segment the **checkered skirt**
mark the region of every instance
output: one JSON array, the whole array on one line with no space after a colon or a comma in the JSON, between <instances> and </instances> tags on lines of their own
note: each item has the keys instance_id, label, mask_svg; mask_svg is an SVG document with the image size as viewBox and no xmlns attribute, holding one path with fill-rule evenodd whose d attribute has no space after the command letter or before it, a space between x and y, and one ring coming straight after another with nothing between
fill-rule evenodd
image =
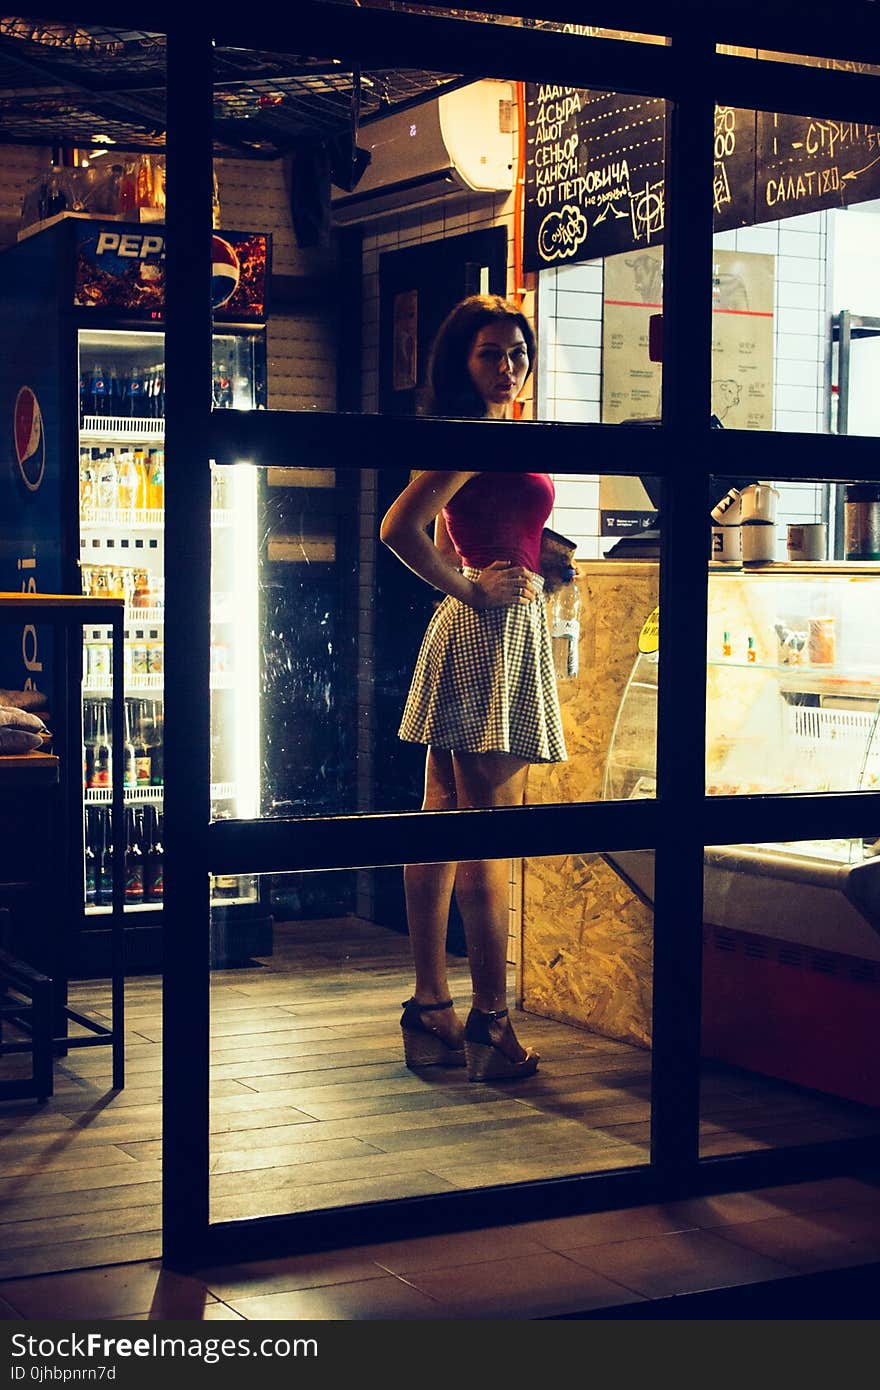
<instances>
[{"instance_id":1,"label":"checkered skirt","mask_svg":"<svg viewBox=\"0 0 880 1390\"><path fill-rule=\"evenodd\" d=\"M539 594L530 604L514 604L478 610L448 595L435 612L422 642L399 731L400 739L450 750L474 752L505 751L532 763L561 762L567 758L541 577L533 576ZM464 567L465 576L474 580L481 571Z\"/></svg>"}]
</instances>

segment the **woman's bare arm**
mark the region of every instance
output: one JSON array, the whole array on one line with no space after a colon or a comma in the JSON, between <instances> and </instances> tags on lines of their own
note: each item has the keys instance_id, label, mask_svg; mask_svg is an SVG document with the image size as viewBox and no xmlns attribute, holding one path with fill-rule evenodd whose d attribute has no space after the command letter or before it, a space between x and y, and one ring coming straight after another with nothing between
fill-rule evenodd
<instances>
[{"instance_id":1,"label":"woman's bare arm","mask_svg":"<svg viewBox=\"0 0 880 1390\"><path fill-rule=\"evenodd\" d=\"M519 601L527 602L533 595L530 575L521 567L498 561L484 568L476 580L467 579L456 566L457 557L439 513L475 473L456 471L428 471L418 475L397 498L383 518L380 529L380 538L408 568L433 587L475 608L481 608ZM435 529L437 544L430 538L427 528L436 518L441 525Z\"/></svg>"},{"instance_id":2,"label":"woman's bare arm","mask_svg":"<svg viewBox=\"0 0 880 1390\"><path fill-rule=\"evenodd\" d=\"M421 472L396 499L383 518L380 529L380 538L408 568L430 585L473 606L482 606L474 584L463 576L452 562L454 552L440 512L467 481L476 475L471 472ZM426 530L436 517L438 524L434 532L440 541L445 534L447 544L434 544Z\"/></svg>"}]
</instances>

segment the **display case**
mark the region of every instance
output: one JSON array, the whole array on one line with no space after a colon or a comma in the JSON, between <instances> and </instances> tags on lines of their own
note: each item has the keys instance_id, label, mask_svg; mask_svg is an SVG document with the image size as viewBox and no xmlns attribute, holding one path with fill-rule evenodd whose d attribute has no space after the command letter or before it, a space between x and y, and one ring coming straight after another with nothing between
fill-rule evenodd
<instances>
[{"instance_id":1,"label":"display case","mask_svg":"<svg viewBox=\"0 0 880 1390\"><path fill-rule=\"evenodd\" d=\"M104 974L109 961L112 864L117 857L125 862L124 941L128 972L160 970L163 962L164 617L164 534L165 471L187 470L192 460L165 456L165 229L161 223L128 223L89 217L61 218L0 253L0 289L9 308L0 327L0 383L21 464L1 482L4 527L0 539L3 588L114 597L125 602L123 739L111 738L109 699L113 660L108 627L93 623L84 633L82 660L83 789L80 893L82 909L68 945L72 971L83 978ZM237 467L215 480L212 499L211 712L212 741L211 808L214 817L253 817L259 807L259 496L262 482L255 470ZM239 411L266 407L266 296L271 246L266 232L215 232L212 240L214 310L212 408ZM253 875L218 877L212 882L212 961L233 965L272 952L271 916L261 884ZM27 644L0 641L0 663L8 689L52 682L54 635L35 628ZM114 783L122 783L126 807L123 843L110 834L109 812Z\"/></svg>"},{"instance_id":2,"label":"display case","mask_svg":"<svg viewBox=\"0 0 880 1390\"><path fill-rule=\"evenodd\" d=\"M868 818L851 839L706 847L704 886L704 1052L872 1103L880 1103L880 1084L875 1066L867 1080L857 1055L874 1051L869 1040L880 1018L880 827ZM880 564L785 563L748 570L716 566L710 571L707 664L706 790L708 795L812 793L875 790L880 786L880 626L876 621L880 581ZM641 641L616 716L604 773L603 800L655 796L656 699L659 652L655 643ZM769 983L768 967L787 962L826 977L815 1004L821 1015L827 1002L821 996L835 994L847 1028L855 1029L849 1065L831 1079L814 1065L808 1038L787 1049L783 1035L794 975ZM644 904L653 903L654 854L647 850L609 853L603 856ZM748 1010L776 1009L778 1045L791 1057L755 1050L755 1019ZM801 993L798 1006L804 1025L810 1016ZM812 1033L821 1032L820 1017L812 1018Z\"/></svg>"},{"instance_id":3,"label":"display case","mask_svg":"<svg viewBox=\"0 0 880 1390\"><path fill-rule=\"evenodd\" d=\"M108 809L115 777L122 776L126 811L125 912L129 922L143 928L159 921L163 902L164 678L164 336L161 331L103 328L78 333L80 396L79 465L79 529L83 593L125 599L125 740L121 752L111 747L107 699L112 675L108 630L93 626L84 633L83 690L86 924L94 925L108 912L113 845L109 832ZM212 473L211 741L211 797L213 817L256 816L259 806L259 708L257 475L253 469L237 467ZM253 409L262 376L263 330L240 327L213 335L213 402L215 408ZM236 959L268 945L238 924L239 946L224 924L229 908L257 908L259 886L254 876L229 875L212 879L212 954L220 964L231 951Z\"/></svg>"}]
</instances>

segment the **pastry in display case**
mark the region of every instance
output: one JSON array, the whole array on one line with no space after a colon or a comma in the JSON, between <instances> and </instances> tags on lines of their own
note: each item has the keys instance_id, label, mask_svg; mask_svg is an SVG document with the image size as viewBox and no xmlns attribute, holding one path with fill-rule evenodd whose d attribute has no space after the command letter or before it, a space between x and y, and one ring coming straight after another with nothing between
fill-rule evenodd
<instances>
[{"instance_id":1,"label":"pastry in display case","mask_svg":"<svg viewBox=\"0 0 880 1390\"><path fill-rule=\"evenodd\" d=\"M863 834L849 839L706 847L704 883L704 1053L871 1103L880 1103L880 1077L864 1073L880 1013L880 826L867 821ZM713 566L709 582L707 677L706 791L709 796L874 791L880 786L880 629L876 621L880 564L828 563L780 564L750 571ZM658 650L638 651L618 709L604 771L603 800L654 797ZM808 1039L785 1041L785 1015L800 1013L806 1032L821 1033L821 1017L832 996L853 1036L847 1062L831 1075L827 1056L817 1070ZM653 905L654 854L646 850L609 853L603 856L642 902ZM776 1038L758 1046L762 1008L773 1013ZM797 980L799 1004L793 1009L791 991ZM783 962L811 973L797 977Z\"/></svg>"}]
</instances>

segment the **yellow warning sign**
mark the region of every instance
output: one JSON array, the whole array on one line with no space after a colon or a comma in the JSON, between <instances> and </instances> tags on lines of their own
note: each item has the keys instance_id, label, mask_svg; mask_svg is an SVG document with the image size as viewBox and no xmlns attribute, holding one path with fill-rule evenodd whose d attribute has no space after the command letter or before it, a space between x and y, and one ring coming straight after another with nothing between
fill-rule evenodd
<instances>
[{"instance_id":1,"label":"yellow warning sign","mask_svg":"<svg viewBox=\"0 0 880 1390\"><path fill-rule=\"evenodd\" d=\"M659 605L650 614L645 621L641 630L638 641L638 652L643 653L652 653L657 651L659 647Z\"/></svg>"}]
</instances>

